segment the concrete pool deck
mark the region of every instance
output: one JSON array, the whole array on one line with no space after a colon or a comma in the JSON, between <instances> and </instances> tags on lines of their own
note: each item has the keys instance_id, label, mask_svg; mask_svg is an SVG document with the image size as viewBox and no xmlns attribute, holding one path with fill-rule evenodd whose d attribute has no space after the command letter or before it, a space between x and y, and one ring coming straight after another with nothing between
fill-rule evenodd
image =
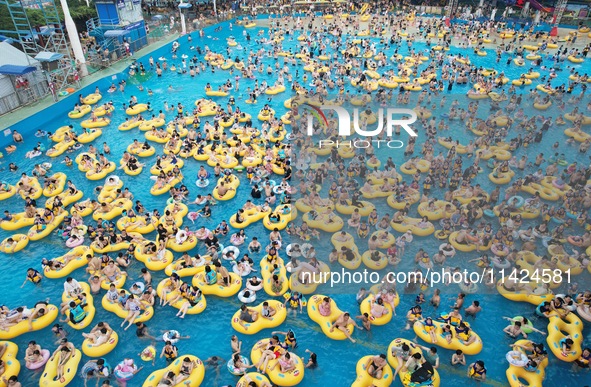
<instances>
[{"instance_id":1,"label":"concrete pool deck","mask_svg":"<svg viewBox=\"0 0 591 387\"><path fill-rule=\"evenodd\" d=\"M105 77L111 76L119 73L129 66L134 59L142 57L166 45L179 38L179 33L173 33L135 52L132 56L124 58L114 63L108 67L81 79L79 89L83 88ZM4 130L24 119L33 115L55 103L54 98L50 95L47 96L29 105L24 106L6 114L0 118L0 131ZM59 97L60 99L65 97Z\"/></svg>"}]
</instances>

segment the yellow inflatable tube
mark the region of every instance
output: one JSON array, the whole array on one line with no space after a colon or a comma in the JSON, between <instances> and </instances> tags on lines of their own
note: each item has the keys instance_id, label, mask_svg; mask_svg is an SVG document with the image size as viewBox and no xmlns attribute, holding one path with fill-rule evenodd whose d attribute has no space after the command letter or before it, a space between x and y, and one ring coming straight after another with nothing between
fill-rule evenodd
<instances>
[{"instance_id":1,"label":"yellow inflatable tube","mask_svg":"<svg viewBox=\"0 0 591 387\"><path fill-rule=\"evenodd\" d=\"M390 365L386 364L382 370L382 375L380 379L375 378L370 375L367 371L366 367L368 363L374 356L363 356L357 363L356 368L356 372L357 376L355 381L352 383L351 387L365 387L369 386L376 387L388 387L392 384L393 378L393 371Z\"/></svg>"},{"instance_id":2,"label":"yellow inflatable tube","mask_svg":"<svg viewBox=\"0 0 591 387\"><path fill-rule=\"evenodd\" d=\"M44 238L50 234L53 230L59 226L59 225L64 219L68 214L68 210L63 210L60 214L56 215L53 220L45 225L45 228L38 230L36 225L31 227L27 235L30 241L36 241Z\"/></svg>"},{"instance_id":3,"label":"yellow inflatable tube","mask_svg":"<svg viewBox=\"0 0 591 387\"><path fill-rule=\"evenodd\" d=\"M94 346L88 339L85 339L82 344L82 352L86 355L90 357L100 357L104 356L109 353L115 348L118 343L118 334L114 331L112 331L108 341L98 346Z\"/></svg>"},{"instance_id":4,"label":"yellow inflatable tube","mask_svg":"<svg viewBox=\"0 0 591 387\"><path fill-rule=\"evenodd\" d=\"M268 212L263 219L263 224L268 230L272 231L275 229L282 230L286 228L290 221L294 221L297 216L297 210L295 206L287 205L280 205L276 207L273 213ZM279 222L275 221L272 221L270 215L274 213L279 214L280 218Z\"/></svg>"},{"instance_id":5,"label":"yellow inflatable tube","mask_svg":"<svg viewBox=\"0 0 591 387\"><path fill-rule=\"evenodd\" d=\"M108 166L101 170L102 171L97 172L93 169L86 172L86 178L93 181L104 179L107 175L108 174L114 172L116 168L116 166L114 162L110 162Z\"/></svg>"},{"instance_id":6,"label":"yellow inflatable tube","mask_svg":"<svg viewBox=\"0 0 591 387\"><path fill-rule=\"evenodd\" d=\"M231 297L238 293L242 286L242 280L241 276L235 273L229 273L230 277L230 282L228 286L224 286L217 283L212 285L208 284L206 280L205 272L203 271L198 273L193 277L192 284L200 288L203 293L207 295L213 295L224 298ZM215 270L213 266L211 270Z\"/></svg>"},{"instance_id":7,"label":"yellow inflatable tube","mask_svg":"<svg viewBox=\"0 0 591 387\"><path fill-rule=\"evenodd\" d=\"M371 306L372 302L375 302L376 297L372 294L363 300L360 306L360 310L361 314L368 313L371 324L378 326L384 325L391 321L393 314L391 305L388 303L384 303L384 305L388 311L388 313L384 315L377 317L372 314L371 310ZM399 302L399 297L396 297L395 306L397 306Z\"/></svg>"},{"instance_id":8,"label":"yellow inflatable tube","mask_svg":"<svg viewBox=\"0 0 591 387\"><path fill-rule=\"evenodd\" d=\"M51 176L52 179L56 179L57 181L55 185L52 185L43 189L43 195L47 197L50 197L58 195L62 192L66 183L67 177L67 175L61 172L58 172Z\"/></svg>"},{"instance_id":9,"label":"yellow inflatable tube","mask_svg":"<svg viewBox=\"0 0 591 387\"><path fill-rule=\"evenodd\" d=\"M298 385L303 379L305 370L303 360L293 352L290 352L290 358L294 361L295 365L294 369L285 373L281 372L280 366L276 364L279 360L275 359L268 361L267 367L264 371L268 376L271 382L279 386L284 386L288 387ZM257 348L260 346L264 346L270 339L263 339L256 343L251 351L251 359L253 364L255 364L261 359L262 350Z\"/></svg>"},{"instance_id":10,"label":"yellow inflatable tube","mask_svg":"<svg viewBox=\"0 0 591 387\"><path fill-rule=\"evenodd\" d=\"M202 361L198 357L191 355L179 355L168 367L154 371L147 377L142 386L143 387L158 387L161 378L169 372L173 372L175 375L179 375L184 359L188 358L196 364L186 380L174 386L199 387L204 380L205 368Z\"/></svg>"},{"instance_id":11,"label":"yellow inflatable tube","mask_svg":"<svg viewBox=\"0 0 591 387\"><path fill-rule=\"evenodd\" d=\"M44 371L40 378L39 383L39 387L56 387L65 386L72 382L77 375L78 368L82 355L79 349L75 349L68 361L64 364L63 382L57 381L55 380L57 373L57 369L59 361L59 357L57 354L49 359L45 366Z\"/></svg>"},{"instance_id":12,"label":"yellow inflatable tube","mask_svg":"<svg viewBox=\"0 0 591 387\"><path fill-rule=\"evenodd\" d=\"M99 93L92 93L83 98L83 100L82 102L86 105L91 105L96 104L101 98L102 100L102 95Z\"/></svg>"},{"instance_id":13,"label":"yellow inflatable tube","mask_svg":"<svg viewBox=\"0 0 591 387\"><path fill-rule=\"evenodd\" d=\"M79 110L75 110L71 111L68 113L68 117L72 119L78 119L91 112L92 108L90 105L84 105L80 106Z\"/></svg>"},{"instance_id":14,"label":"yellow inflatable tube","mask_svg":"<svg viewBox=\"0 0 591 387\"><path fill-rule=\"evenodd\" d=\"M327 215L319 215L316 219L312 220L309 215L309 213L303 214L302 220L308 224L311 228L320 229L327 232L336 232L342 229L344 225L344 221L340 217L336 216L331 217Z\"/></svg>"},{"instance_id":15,"label":"yellow inflatable tube","mask_svg":"<svg viewBox=\"0 0 591 387\"><path fill-rule=\"evenodd\" d=\"M82 289L82 292L86 294L86 300L87 306L83 309L86 313L85 317L82 321L77 324L72 323L69 318L69 309L66 313L66 317L68 317L68 325L73 328L77 330L84 329L89 326L95 316L96 310L93 303L93 297L88 283L83 282L79 282ZM76 298L70 297L69 293L63 292L62 295L62 302L68 304L72 301L76 301Z\"/></svg>"},{"instance_id":16,"label":"yellow inflatable tube","mask_svg":"<svg viewBox=\"0 0 591 387\"><path fill-rule=\"evenodd\" d=\"M126 110L126 114L129 115L135 115L139 114L148 110L148 105L143 103L139 103L130 108L127 108Z\"/></svg>"},{"instance_id":17,"label":"yellow inflatable tube","mask_svg":"<svg viewBox=\"0 0 591 387\"><path fill-rule=\"evenodd\" d=\"M128 316L128 311L123 308L117 301L113 302L109 300L106 294L103 296L101 304L104 309L115 314L119 317L124 319ZM135 321L136 322L145 322L151 319L154 315L154 311L152 306L146 305L145 308ZM129 291L125 290L126 294L129 295Z\"/></svg>"},{"instance_id":18,"label":"yellow inflatable tube","mask_svg":"<svg viewBox=\"0 0 591 387\"><path fill-rule=\"evenodd\" d=\"M29 321L21 321L15 325L11 326L6 330L0 330L0 340L5 340L14 338L26 333L33 331L37 331L43 329L51 324L58 316L59 310L55 305L49 304L47 307L46 313L44 315L37 318L32 321L32 330L29 330Z\"/></svg>"},{"instance_id":19,"label":"yellow inflatable tube","mask_svg":"<svg viewBox=\"0 0 591 387\"><path fill-rule=\"evenodd\" d=\"M432 321L435 328L437 342L434 344L446 349L455 350L460 349L467 355L476 355L482 351L483 343L479 336L471 329L470 334L476 336L476 340L467 346L464 340L461 340L455 332L450 344L442 335L442 328L444 323L436 321ZM413 326L414 332L424 341L431 344L431 338L422 321L416 321Z\"/></svg>"},{"instance_id":20,"label":"yellow inflatable tube","mask_svg":"<svg viewBox=\"0 0 591 387\"><path fill-rule=\"evenodd\" d=\"M94 256L94 251L87 246L82 245L76 247L72 249L67 253L52 260L64 263L66 256L73 257L67 265L59 270L51 270L46 267L43 272L45 277L54 279L58 278L62 278L68 275L75 270L84 266L88 263L87 255Z\"/></svg>"},{"instance_id":21,"label":"yellow inflatable tube","mask_svg":"<svg viewBox=\"0 0 591 387\"><path fill-rule=\"evenodd\" d=\"M573 313L570 313L563 319L556 315L550 316L548 326L548 334L546 338L546 341L553 354L559 359L566 362L572 362L580 358L582 351L582 345L584 337L582 332L583 330L583 324L580 318ZM563 353L561 341L568 337L563 333L567 333L573 341L573 345L568 353Z\"/></svg>"},{"instance_id":22,"label":"yellow inflatable tube","mask_svg":"<svg viewBox=\"0 0 591 387\"><path fill-rule=\"evenodd\" d=\"M171 277L172 273L176 273L179 277L183 277L194 276L200 272L204 271L206 264L199 265L201 266L184 267L180 264L185 261L182 258L175 261L168 265L165 269L165 274ZM208 255L202 257L206 262L210 262L212 257ZM196 263L196 259L192 257L192 261L195 266ZM180 267L180 269L174 269Z\"/></svg>"},{"instance_id":23,"label":"yellow inflatable tube","mask_svg":"<svg viewBox=\"0 0 591 387\"><path fill-rule=\"evenodd\" d=\"M8 221L0 221L0 226L3 230L12 231L25 227L29 227L33 225L35 218L33 217L27 218L25 212L20 213L12 214L12 220ZM41 208L36 211L37 214L42 215L43 211Z\"/></svg>"},{"instance_id":24,"label":"yellow inflatable tube","mask_svg":"<svg viewBox=\"0 0 591 387\"><path fill-rule=\"evenodd\" d=\"M206 298L202 295L200 298L195 300L196 301L195 305L191 306L187 309L187 314L192 315L198 314L202 312L206 309L207 305ZM157 293L161 298L165 287L170 285L170 278L165 278L158 284L157 289ZM180 310L183 306L188 301L185 297L181 297L176 301L170 304L173 307ZM169 301L175 298L179 295L178 290L170 291L166 294L166 301ZM179 284L179 288L183 283L182 281Z\"/></svg>"},{"instance_id":25,"label":"yellow inflatable tube","mask_svg":"<svg viewBox=\"0 0 591 387\"><path fill-rule=\"evenodd\" d=\"M1 242L0 247L0 252L7 254L15 253L22 250L28 245L29 241L29 237L24 234L15 234L10 237L8 237ZM8 238L12 238L16 243L8 243Z\"/></svg>"},{"instance_id":26,"label":"yellow inflatable tube","mask_svg":"<svg viewBox=\"0 0 591 387\"><path fill-rule=\"evenodd\" d=\"M157 271L163 270L172 262L174 258L172 253L170 250L166 250L163 260L158 260L156 254L157 253L152 253L146 254L142 252L144 246L151 241L146 240L139 243L134 251L134 257L140 261L144 263L148 270Z\"/></svg>"},{"instance_id":27,"label":"yellow inflatable tube","mask_svg":"<svg viewBox=\"0 0 591 387\"><path fill-rule=\"evenodd\" d=\"M266 328L273 328L277 327L283 323L287 316L287 311L284 305L280 301L274 300L267 300L269 306L275 309L276 313L270 318L261 317L262 303L254 307L249 307L249 309L258 312L258 318L252 323L243 322L244 326L239 323L240 319L239 318L241 311L239 310L234 314L231 321L231 325L233 329L240 333L250 335L255 334Z\"/></svg>"},{"instance_id":28,"label":"yellow inflatable tube","mask_svg":"<svg viewBox=\"0 0 591 387\"><path fill-rule=\"evenodd\" d=\"M3 361L4 371L2 374L2 377L7 379L12 376L18 376L21 368L20 362L17 360L18 346L11 342L3 341L0 342L0 346L6 346L6 349L1 359ZM0 387L7 387L3 380L0 380Z\"/></svg>"},{"instance_id":29,"label":"yellow inflatable tube","mask_svg":"<svg viewBox=\"0 0 591 387\"><path fill-rule=\"evenodd\" d=\"M90 119L82 121L81 123L81 127L89 129L94 128L104 127L110 124L110 119L105 117L102 117L95 120L94 121Z\"/></svg>"},{"instance_id":30,"label":"yellow inflatable tube","mask_svg":"<svg viewBox=\"0 0 591 387\"><path fill-rule=\"evenodd\" d=\"M405 339L397 338L390 343L388 350L387 356L388 362L393 369L397 369L399 366L398 358L392 355L395 348L400 348L404 344L409 345L411 354L420 353L422 354L422 350L415 343ZM411 375L409 371L404 371L401 369L398 374L398 375L404 387L412 387L416 385L410 383L410 379ZM425 383L425 386L439 387L440 383L440 377L437 370L434 368L434 373L431 379L432 384Z\"/></svg>"},{"instance_id":31,"label":"yellow inflatable tube","mask_svg":"<svg viewBox=\"0 0 591 387\"><path fill-rule=\"evenodd\" d=\"M257 372L250 372L240 378L235 387L249 387L249 382L254 382L257 387L261 387L269 385L269 380L266 376L261 374Z\"/></svg>"},{"instance_id":32,"label":"yellow inflatable tube","mask_svg":"<svg viewBox=\"0 0 591 387\"><path fill-rule=\"evenodd\" d=\"M350 215L354 213L356 209L359 210L359 214L363 217L369 216L369 214L376 208L371 202L365 201L359 201L363 205L362 207L352 206L351 204L351 200L347 200L347 205L339 203L336 204L336 210L340 213L346 215Z\"/></svg>"},{"instance_id":33,"label":"yellow inflatable tube","mask_svg":"<svg viewBox=\"0 0 591 387\"><path fill-rule=\"evenodd\" d=\"M510 387L521 387L525 386L530 387L542 387L542 383L545 376L545 368L548 364L548 357L545 357L543 361L540 363L535 371L527 371L524 367L520 367L510 364L508 369L506 370L506 374ZM523 347L532 347L533 342L529 340L519 340L515 342L514 351L527 355ZM526 384L523 383L524 380Z\"/></svg>"},{"instance_id":34,"label":"yellow inflatable tube","mask_svg":"<svg viewBox=\"0 0 591 387\"><path fill-rule=\"evenodd\" d=\"M307 311L310 318L319 325L326 336L334 340L343 340L347 339L346 335L340 330L336 328L331 331L332 325L343 312L343 311L339 309L335 301L331 297L330 302L330 310L331 312L329 316L324 316L319 313L319 305L326 296L319 294L311 296L307 303ZM346 329L348 329L350 335L352 335L354 331L354 324L349 324Z\"/></svg>"},{"instance_id":35,"label":"yellow inflatable tube","mask_svg":"<svg viewBox=\"0 0 591 387\"><path fill-rule=\"evenodd\" d=\"M109 204L113 207L109 211L103 212L95 211L93 214L93 219L97 221L100 219L105 220L111 220L120 215L125 211L129 211L132 207L134 203L129 199L125 198L116 199Z\"/></svg>"}]
</instances>

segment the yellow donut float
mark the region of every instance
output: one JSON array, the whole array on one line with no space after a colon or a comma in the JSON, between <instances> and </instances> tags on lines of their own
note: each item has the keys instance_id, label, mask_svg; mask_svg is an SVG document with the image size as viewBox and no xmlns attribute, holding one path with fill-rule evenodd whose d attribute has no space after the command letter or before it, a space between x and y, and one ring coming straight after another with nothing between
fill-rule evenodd
<instances>
[{"instance_id":1,"label":"yellow donut float","mask_svg":"<svg viewBox=\"0 0 591 387\"><path fill-rule=\"evenodd\" d=\"M367 367L368 363L372 361L373 356L363 356L357 363L356 368L356 372L357 376L355 381L352 383L351 387L365 387L369 386L376 387L387 387L391 385L393 380L393 372L391 367L387 363L382 369L382 374L379 379L371 376L367 371Z\"/></svg>"},{"instance_id":2,"label":"yellow donut float","mask_svg":"<svg viewBox=\"0 0 591 387\"><path fill-rule=\"evenodd\" d=\"M101 304L104 309L115 314L119 317L124 319L128 316L129 312L125 309L116 301L110 301L106 293L102 299ZM145 322L149 320L153 317L154 313L153 307L150 305L143 305L144 308L139 316L135 320L135 322ZM127 297L131 294L127 290L123 290L126 294Z\"/></svg>"},{"instance_id":3,"label":"yellow donut float","mask_svg":"<svg viewBox=\"0 0 591 387\"><path fill-rule=\"evenodd\" d=\"M371 308L373 302L376 302L376 298L375 295L371 294L362 301L360 305L360 310L361 314L367 313L367 314L372 325L380 326L385 325L390 322L393 316L392 307L389 303L385 302L383 304L386 309L387 313L380 316L373 315ZM397 306L399 302L399 298L400 297L396 296L395 301L395 306Z\"/></svg>"},{"instance_id":4,"label":"yellow donut float","mask_svg":"<svg viewBox=\"0 0 591 387\"><path fill-rule=\"evenodd\" d=\"M452 203L445 201L441 200L437 200L433 202L434 209L429 209L429 202L425 202L421 203L418 207L418 212L421 216L426 217L431 221L450 217L456 210L456 207Z\"/></svg>"},{"instance_id":5,"label":"yellow donut float","mask_svg":"<svg viewBox=\"0 0 591 387\"><path fill-rule=\"evenodd\" d=\"M29 329L29 321L25 320L21 321L16 324L9 327L5 330L0 330L0 340L6 340L14 338L29 332L41 330L52 324L54 320L58 317L59 310L55 305L49 304L46 308L46 312L41 316L36 317L31 323L32 329Z\"/></svg>"},{"instance_id":6,"label":"yellow donut float","mask_svg":"<svg viewBox=\"0 0 591 387\"><path fill-rule=\"evenodd\" d=\"M591 139L591 135L588 134L584 132L579 129L571 128L567 128L564 132L565 135L574 139L579 142L584 142L589 139Z\"/></svg>"},{"instance_id":7,"label":"yellow donut float","mask_svg":"<svg viewBox=\"0 0 591 387\"><path fill-rule=\"evenodd\" d=\"M273 383L279 386L291 387L299 384L304 378L305 369L303 361L299 356L292 352L289 352L290 358L294 363L294 369L286 372L281 372L281 367L278 363L278 359L273 359L268 361L267 367L264 371L272 382ZM269 339L264 339L257 342L253 347L251 351L251 359L253 364L257 364L262 356L262 349L269 341Z\"/></svg>"},{"instance_id":8,"label":"yellow donut float","mask_svg":"<svg viewBox=\"0 0 591 387\"><path fill-rule=\"evenodd\" d=\"M338 212L344 215L349 215L353 214L357 209L360 215L363 217L369 216L371 212L376 208L371 202L365 201L360 201L362 207L353 206L351 200L347 200L347 205L338 202L335 207Z\"/></svg>"},{"instance_id":9,"label":"yellow donut float","mask_svg":"<svg viewBox=\"0 0 591 387\"><path fill-rule=\"evenodd\" d=\"M319 214L314 220L310 217L309 213L303 214L302 220L308 224L312 228L334 233L342 229L344 225L344 221L340 217L335 215L331 216L324 214Z\"/></svg>"},{"instance_id":10,"label":"yellow donut float","mask_svg":"<svg viewBox=\"0 0 591 387\"><path fill-rule=\"evenodd\" d=\"M551 100L550 102L549 100L548 102L544 104L536 103L533 104L534 108L538 110L547 110L552 104Z\"/></svg>"},{"instance_id":11,"label":"yellow donut float","mask_svg":"<svg viewBox=\"0 0 591 387\"><path fill-rule=\"evenodd\" d=\"M275 95L280 93L285 92L286 88L284 85L278 85L276 86L267 88L265 91L265 94L271 95Z\"/></svg>"},{"instance_id":12,"label":"yellow donut float","mask_svg":"<svg viewBox=\"0 0 591 387\"><path fill-rule=\"evenodd\" d=\"M118 334L114 331L112 331L107 341L101 345L95 346L91 343L89 339L85 339L82 344L82 352L86 355L90 357L100 357L104 356L114 350L117 344L119 339Z\"/></svg>"},{"instance_id":13,"label":"yellow donut float","mask_svg":"<svg viewBox=\"0 0 591 387\"><path fill-rule=\"evenodd\" d=\"M62 212L54 216L53 220L45 225L42 229L35 225L30 228L27 234L29 241L37 241L42 239L49 235L54 230L58 227L68 214L68 210L63 210Z\"/></svg>"},{"instance_id":14,"label":"yellow donut float","mask_svg":"<svg viewBox=\"0 0 591 387\"><path fill-rule=\"evenodd\" d=\"M242 280L241 276L235 273L229 273L230 278L228 286L221 285L218 281L214 284L209 284L206 278L205 270L194 275L192 282L193 286L196 286L201 289L202 293L208 295L213 295L224 298L231 297L238 293L242 286ZM215 270L213 267L210 269Z\"/></svg>"},{"instance_id":15,"label":"yellow donut float","mask_svg":"<svg viewBox=\"0 0 591 387\"><path fill-rule=\"evenodd\" d=\"M54 387L65 386L72 382L77 375L78 367L82 357L81 350L75 349L68 360L63 366L63 375L61 381L56 381L57 370L60 360L60 356L57 354L49 359L46 364L43 372L39 380L39 386L49 386Z\"/></svg>"},{"instance_id":16,"label":"yellow donut float","mask_svg":"<svg viewBox=\"0 0 591 387\"><path fill-rule=\"evenodd\" d=\"M102 95L99 93L92 93L83 98L82 102L86 105L91 105L96 104L101 98L102 100Z\"/></svg>"},{"instance_id":17,"label":"yellow donut float","mask_svg":"<svg viewBox=\"0 0 591 387\"><path fill-rule=\"evenodd\" d=\"M373 270L380 270L386 267L388 263L388 257L380 251L376 250L373 251L369 250L362 254L361 259L364 265L369 268Z\"/></svg>"},{"instance_id":18,"label":"yellow donut float","mask_svg":"<svg viewBox=\"0 0 591 387\"><path fill-rule=\"evenodd\" d=\"M251 382L255 383L256 387L262 387L266 386L270 384L269 379L264 375L257 372L250 372L241 377L237 383L235 387L249 387Z\"/></svg>"},{"instance_id":19,"label":"yellow donut float","mask_svg":"<svg viewBox=\"0 0 591 387\"><path fill-rule=\"evenodd\" d=\"M563 318L556 315L550 316L548 324L548 334L546 338L546 341L553 354L559 359L565 362L572 362L580 358L582 352L583 334L583 324L580 318L573 313L569 313ZM573 345L568 353L564 353L562 349L562 340L566 339L568 334L573 341Z\"/></svg>"},{"instance_id":20,"label":"yellow donut float","mask_svg":"<svg viewBox=\"0 0 591 387\"><path fill-rule=\"evenodd\" d=\"M283 323L287 316L287 311L284 305L280 301L274 300L268 300L269 307L275 309L275 314L270 318L262 317L261 313L263 306L263 302L254 307L248 307L249 310L254 311L258 313L258 317L253 323L243 322L244 325L240 324L240 315L241 311L240 309L232 316L231 325L233 329L240 333L250 335L255 334L266 328L273 328L277 327Z\"/></svg>"},{"instance_id":21,"label":"yellow donut float","mask_svg":"<svg viewBox=\"0 0 591 387\"><path fill-rule=\"evenodd\" d=\"M94 318L96 312L96 308L94 307L93 298L90 287L87 283L83 282L79 282L82 292L86 294L86 305L83 309L86 314L84 318L77 323L73 323L70 318L70 310L66 311L66 317L68 317L68 325L74 329L79 330L87 328L90 324ZM71 297L65 290L62 294L62 303L69 304L73 301L77 303L77 297Z\"/></svg>"},{"instance_id":22,"label":"yellow donut float","mask_svg":"<svg viewBox=\"0 0 591 387\"><path fill-rule=\"evenodd\" d=\"M528 387L542 387L542 383L545 376L545 368L548 364L548 357L545 357L544 359L537 367L534 371L529 371L519 364L519 366L515 365L510 362L509 368L506 370L506 374L510 387L523 387L524 383L521 381L526 381ZM533 341L527 340L519 340L515 342L514 351L510 351L506 356L507 360L517 358L516 361L525 362L527 358L527 354L523 348L524 347L532 348Z\"/></svg>"},{"instance_id":23,"label":"yellow donut float","mask_svg":"<svg viewBox=\"0 0 591 387\"><path fill-rule=\"evenodd\" d=\"M319 306L320 304L326 296L318 294L312 296L307 303L307 312L310 319L319 325L326 336L333 340L343 340L347 339L346 335L340 330L336 328L331 331L331 328L333 324L343 312L343 311L339 309L335 301L331 297L330 302L330 315L326 316L320 315ZM348 324L346 328L351 336L354 331L354 324Z\"/></svg>"},{"instance_id":24,"label":"yellow donut float","mask_svg":"<svg viewBox=\"0 0 591 387\"><path fill-rule=\"evenodd\" d=\"M482 351L483 343L479 336L471 329L469 334L476 336L476 340L469 344L466 344L466 338L464 334L459 335L454 334L450 344L443 336L442 333L442 328L445 324L445 323L433 320L433 324L435 328L436 335L436 342L434 344L443 348L453 350L461 349L465 355L476 355ZM416 321L413 326L414 333L427 343L431 343L431 337L429 333L425 328L423 321ZM469 323L463 322L467 325Z\"/></svg>"},{"instance_id":25,"label":"yellow donut float","mask_svg":"<svg viewBox=\"0 0 591 387\"><path fill-rule=\"evenodd\" d=\"M73 110L68 113L68 117L72 119L76 119L80 118L89 113L92 111L92 107L89 105L83 105L78 107L78 109Z\"/></svg>"},{"instance_id":26,"label":"yellow donut float","mask_svg":"<svg viewBox=\"0 0 591 387\"><path fill-rule=\"evenodd\" d=\"M420 218L404 217L404 220L400 223L395 222L391 221L390 224L393 229L399 232L404 233L410 231L413 235L422 236L427 236L432 234L436 231L434 225L430 222L426 222L426 225L421 225L422 219Z\"/></svg>"},{"instance_id":27,"label":"yellow donut float","mask_svg":"<svg viewBox=\"0 0 591 387\"><path fill-rule=\"evenodd\" d=\"M545 93L550 94L552 94L556 91L552 88L547 88L546 86L539 84L541 85L536 86L536 89Z\"/></svg>"},{"instance_id":28,"label":"yellow donut float","mask_svg":"<svg viewBox=\"0 0 591 387\"><path fill-rule=\"evenodd\" d=\"M81 245L72 249L67 253L59 257L51 259L54 261L64 263L66 258L71 259L66 265L58 270L52 270L48 267L45 267L43 271L44 276L51 279L62 278L68 275L77 269L83 267L88 263L87 257L89 254L92 258L94 255L94 251L88 246Z\"/></svg>"},{"instance_id":29,"label":"yellow donut float","mask_svg":"<svg viewBox=\"0 0 591 387\"><path fill-rule=\"evenodd\" d=\"M573 63L581 63L585 60L582 58L576 57L571 55L567 57L568 60Z\"/></svg>"},{"instance_id":30,"label":"yellow donut float","mask_svg":"<svg viewBox=\"0 0 591 387\"><path fill-rule=\"evenodd\" d=\"M421 348L416 344L407 339L397 338L390 343L387 354L387 360L391 367L396 370L400 365L397 357L392 354L396 351L405 344L409 346L411 355L417 353L423 354ZM417 385L411 382L411 372L401 370L397 373L404 387L412 387ZM429 381L425 381L423 385L435 387L439 387L440 383L440 377L436 368L434 371L429 384Z\"/></svg>"},{"instance_id":31,"label":"yellow donut float","mask_svg":"<svg viewBox=\"0 0 591 387\"><path fill-rule=\"evenodd\" d=\"M160 369L153 372L147 377L142 386L143 387L157 387L164 376L170 372L171 372L175 375L181 375L181 370L183 365L184 359L188 358L194 364L192 370L183 382L176 384L176 386L199 387L203 381L205 374L205 368L202 361L198 357L191 355L179 355L172 363L165 368Z\"/></svg>"}]
</instances>

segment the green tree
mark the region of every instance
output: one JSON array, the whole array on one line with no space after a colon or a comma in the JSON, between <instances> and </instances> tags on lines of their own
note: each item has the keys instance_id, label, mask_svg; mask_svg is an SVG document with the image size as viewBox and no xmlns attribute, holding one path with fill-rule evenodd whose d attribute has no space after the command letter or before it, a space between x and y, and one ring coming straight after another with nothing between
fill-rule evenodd
<instances>
[{"instance_id":1,"label":"green tree","mask_svg":"<svg viewBox=\"0 0 591 387\"><path fill-rule=\"evenodd\" d=\"M81 31L85 29L86 20L97 16L96 9L93 1L90 1L88 6L85 0L67 0L71 15L79 31ZM1 34L9 36L16 37L16 34L12 34L9 32L15 30L14 25L10 16L6 2L0 2L0 30L5 31ZM28 8L26 10L27 16L32 27L45 25L46 24L41 10ZM63 12L59 0L54 0L61 20L63 21Z\"/></svg>"}]
</instances>

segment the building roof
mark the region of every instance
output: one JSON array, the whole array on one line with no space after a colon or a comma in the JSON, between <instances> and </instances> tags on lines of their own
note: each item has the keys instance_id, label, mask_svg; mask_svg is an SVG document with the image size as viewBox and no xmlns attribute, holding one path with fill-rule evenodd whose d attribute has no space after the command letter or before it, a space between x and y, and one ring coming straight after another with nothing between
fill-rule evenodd
<instances>
[{"instance_id":1,"label":"building roof","mask_svg":"<svg viewBox=\"0 0 591 387\"><path fill-rule=\"evenodd\" d=\"M0 55L0 66L8 64L10 65L25 66L35 66L39 64L39 61L27 55L19 49L4 41L5 42L0 42L0 51L3 55Z\"/></svg>"},{"instance_id":2,"label":"building roof","mask_svg":"<svg viewBox=\"0 0 591 387\"><path fill-rule=\"evenodd\" d=\"M64 55L59 53L47 52L39 52L35 57L38 61L43 62L52 62L61 59Z\"/></svg>"},{"instance_id":3,"label":"building roof","mask_svg":"<svg viewBox=\"0 0 591 387\"><path fill-rule=\"evenodd\" d=\"M37 67L33 66L26 66L14 65L6 64L8 65L4 65L0 66L0 74L5 75L12 75L17 76L26 74L37 70Z\"/></svg>"},{"instance_id":4,"label":"building roof","mask_svg":"<svg viewBox=\"0 0 591 387\"><path fill-rule=\"evenodd\" d=\"M104 34L105 37L115 37L122 36L130 33L128 32L130 31L122 30L108 30L110 31L106 31Z\"/></svg>"}]
</instances>

